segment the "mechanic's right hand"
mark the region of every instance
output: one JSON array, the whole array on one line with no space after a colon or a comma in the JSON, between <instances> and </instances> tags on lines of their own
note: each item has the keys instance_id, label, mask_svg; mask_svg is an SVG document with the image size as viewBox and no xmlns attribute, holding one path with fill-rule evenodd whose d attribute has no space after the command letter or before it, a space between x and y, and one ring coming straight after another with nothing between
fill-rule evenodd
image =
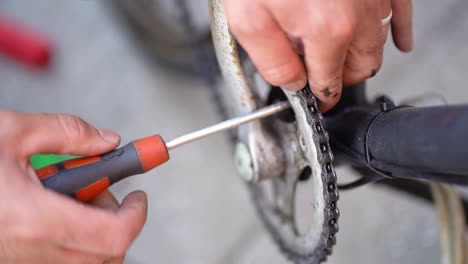
<instances>
[{"instance_id":1,"label":"mechanic's right hand","mask_svg":"<svg viewBox=\"0 0 468 264\"><path fill-rule=\"evenodd\" d=\"M28 160L31 155L41 153L67 154L88 156L101 154L117 147L121 138L113 132L106 130L98 130L76 116L53 114L27 114L4 110L0 110L0 257L0 263L37 263L66 264L81 263L123 263L124 254L141 230L146 220L147 208L146 194L142 192L135 192L127 196L120 206L108 190L99 196L89 205L83 204L63 195L47 190L42 186Z\"/></svg>"},{"instance_id":2,"label":"mechanic's right hand","mask_svg":"<svg viewBox=\"0 0 468 264\"><path fill-rule=\"evenodd\" d=\"M224 9L232 32L248 54L265 80L271 84L291 90L302 89L308 81L312 91L319 101L319 106L322 111L327 111L337 103L341 95L342 86L354 84L374 76L379 70L382 64L383 50L390 24L382 25L381 21L393 11L391 27L396 47L405 52L412 50L412 0L238 0L223 0ZM305 68L302 61L297 52L304 54Z\"/></svg>"}]
</instances>

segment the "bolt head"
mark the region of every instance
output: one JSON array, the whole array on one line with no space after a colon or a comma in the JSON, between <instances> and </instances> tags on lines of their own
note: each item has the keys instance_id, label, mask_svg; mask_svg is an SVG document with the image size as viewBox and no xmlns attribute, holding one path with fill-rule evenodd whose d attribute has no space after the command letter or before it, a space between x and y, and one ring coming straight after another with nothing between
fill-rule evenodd
<instances>
[{"instance_id":1,"label":"bolt head","mask_svg":"<svg viewBox=\"0 0 468 264\"><path fill-rule=\"evenodd\" d=\"M249 148L243 143L239 142L236 144L235 153L235 164L237 171L242 178L244 180L248 182L253 182L255 179L254 167L252 157L250 153Z\"/></svg>"}]
</instances>

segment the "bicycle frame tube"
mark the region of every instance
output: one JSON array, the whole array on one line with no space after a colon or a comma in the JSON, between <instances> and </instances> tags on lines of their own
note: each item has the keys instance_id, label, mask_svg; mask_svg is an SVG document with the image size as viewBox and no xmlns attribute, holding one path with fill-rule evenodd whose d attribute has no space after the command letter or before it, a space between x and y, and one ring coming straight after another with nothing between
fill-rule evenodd
<instances>
[{"instance_id":1,"label":"bicycle frame tube","mask_svg":"<svg viewBox=\"0 0 468 264\"><path fill-rule=\"evenodd\" d=\"M468 171L468 106L446 106L442 107L429 107L421 108L413 107L397 109L376 120L372 128L369 132L369 138L368 143L370 151L372 155L388 162L427 171L443 173L466 175Z\"/></svg>"},{"instance_id":2,"label":"bicycle frame tube","mask_svg":"<svg viewBox=\"0 0 468 264\"><path fill-rule=\"evenodd\" d=\"M397 108L384 112L377 106L367 105L369 106L357 106L345 108L331 116L327 117L326 127L331 136L331 142L334 148L335 154L347 157L362 165L370 165L374 168L389 172L393 176L433 180L468 185L468 177L457 177L468 174L468 106L461 105L457 106L427 107L409 107ZM414 175L406 174L410 169ZM421 177L424 172L427 177Z\"/></svg>"}]
</instances>

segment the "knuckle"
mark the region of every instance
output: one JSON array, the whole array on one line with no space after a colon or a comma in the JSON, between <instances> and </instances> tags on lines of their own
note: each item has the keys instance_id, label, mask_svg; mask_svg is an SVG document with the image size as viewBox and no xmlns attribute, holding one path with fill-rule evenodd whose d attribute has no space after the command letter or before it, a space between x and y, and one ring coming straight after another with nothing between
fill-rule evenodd
<instances>
[{"instance_id":1,"label":"knuckle","mask_svg":"<svg viewBox=\"0 0 468 264\"><path fill-rule=\"evenodd\" d=\"M334 40L339 43L346 43L352 40L354 33L354 24L346 22L345 20L344 24L343 22L338 22L331 30L331 35Z\"/></svg>"},{"instance_id":2,"label":"knuckle","mask_svg":"<svg viewBox=\"0 0 468 264\"><path fill-rule=\"evenodd\" d=\"M231 32L238 37L241 36L252 36L264 31L272 26L272 22L267 13L257 7L253 5L249 5L240 12L234 12L228 13L228 16L227 16ZM252 19L253 16L256 19Z\"/></svg>"},{"instance_id":3,"label":"knuckle","mask_svg":"<svg viewBox=\"0 0 468 264\"><path fill-rule=\"evenodd\" d=\"M355 19L351 16L343 12L339 15L332 12L327 12L325 13L321 13L310 18L310 27L314 29L310 31L322 37L327 36L336 43L341 44L350 42L352 39L355 31L356 25Z\"/></svg>"},{"instance_id":4,"label":"knuckle","mask_svg":"<svg viewBox=\"0 0 468 264\"><path fill-rule=\"evenodd\" d=\"M366 50L357 51L358 56L354 57L352 60L348 60L345 65L346 84L354 84L373 77L378 73L382 66L383 58L383 52L380 48L378 51L372 51L368 49Z\"/></svg>"},{"instance_id":5,"label":"knuckle","mask_svg":"<svg viewBox=\"0 0 468 264\"><path fill-rule=\"evenodd\" d=\"M84 120L77 116L72 115L58 114L57 113L56 117L58 120L67 139L71 142L77 139L81 139L81 138L85 137L88 131L88 126Z\"/></svg>"},{"instance_id":6,"label":"knuckle","mask_svg":"<svg viewBox=\"0 0 468 264\"><path fill-rule=\"evenodd\" d=\"M384 43L386 42L382 41L383 42L378 41L375 43L369 43L366 47L362 47L357 50L358 53L367 56L378 57L382 57L383 55Z\"/></svg>"},{"instance_id":7,"label":"knuckle","mask_svg":"<svg viewBox=\"0 0 468 264\"><path fill-rule=\"evenodd\" d=\"M332 75L329 79L317 80L311 77L309 81L311 86L315 89L320 91L324 90L328 90L332 92L338 91L341 89L342 85L342 80L341 71L340 74Z\"/></svg>"},{"instance_id":8,"label":"knuckle","mask_svg":"<svg viewBox=\"0 0 468 264\"><path fill-rule=\"evenodd\" d=\"M289 84L299 79L301 72L300 65L295 64L291 63L287 63L285 64L272 66L259 69L264 79L271 84L277 86L281 86Z\"/></svg>"}]
</instances>

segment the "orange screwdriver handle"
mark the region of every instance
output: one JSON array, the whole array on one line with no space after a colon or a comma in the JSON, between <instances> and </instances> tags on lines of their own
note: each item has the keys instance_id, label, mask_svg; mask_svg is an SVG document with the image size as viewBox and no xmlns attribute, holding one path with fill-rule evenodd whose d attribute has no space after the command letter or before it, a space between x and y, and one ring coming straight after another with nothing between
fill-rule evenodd
<instances>
[{"instance_id":1,"label":"orange screwdriver handle","mask_svg":"<svg viewBox=\"0 0 468 264\"><path fill-rule=\"evenodd\" d=\"M169 160L169 156L165 141L158 135L148 137L136 140L122 147L102 155L96 156L78 158L47 166L37 170L36 173L43 185L47 188L75 198L80 201L86 202L95 197L110 186L115 183L127 177L143 173L152 169L164 163Z\"/></svg>"}]
</instances>

